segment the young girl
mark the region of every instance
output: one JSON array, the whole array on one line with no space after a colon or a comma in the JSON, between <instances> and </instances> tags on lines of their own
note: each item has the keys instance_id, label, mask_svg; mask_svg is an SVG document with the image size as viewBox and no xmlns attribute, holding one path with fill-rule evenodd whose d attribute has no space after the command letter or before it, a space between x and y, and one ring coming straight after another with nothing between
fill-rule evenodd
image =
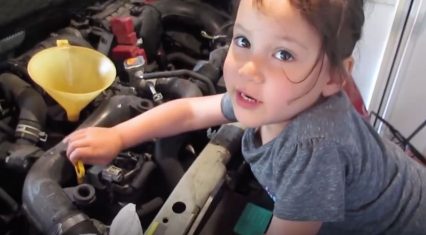
<instances>
[{"instance_id":1,"label":"young girl","mask_svg":"<svg viewBox=\"0 0 426 235\"><path fill-rule=\"evenodd\" d=\"M397 147L381 139L376 133L354 110L341 88L349 74L352 63L351 56L354 46L360 37L364 17L363 0L241 0L233 32L233 38L224 66L224 77L228 93L213 96L170 101L132 119L111 128L89 128L76 131L64 140L68 143L67 156L74 164L78 159L88 163L105 164L111 161L120 151L145 141L237 120L247 127L242 142L242 152L256 177L275 201L272 220L267 233L291 235L312 234L390 234L407 235L426 234L426 169L404 155Z\"/></svg>"}]
</instances>

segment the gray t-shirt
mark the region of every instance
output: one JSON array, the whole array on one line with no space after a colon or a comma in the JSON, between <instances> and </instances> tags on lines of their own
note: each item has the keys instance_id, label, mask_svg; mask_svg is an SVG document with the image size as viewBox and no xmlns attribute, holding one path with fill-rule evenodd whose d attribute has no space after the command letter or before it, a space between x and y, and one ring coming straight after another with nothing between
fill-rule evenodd
<instances>
[{"instance_id":1,"label":"gray t-shirt","mask_svg":"<svg viewBox=\"0 0 426 235\"><path fill-rule=\"evenodd\" d=\"M242 139L242 152L257 179L271 196L275 202L273 212L276 217L288 220L307 221L323 221L319 234L358 235L392 234L399 235L415 235L426 234L426 169L403 153L401 149L389 141L382 139L370 125L363 120L353 108L346 95L340 93L328 98L298 115L279 136L264 145L260 144L259 135L255 129L247 129ZM229 96L225 95L222 101L222 110L227 118L231 120L235 118Z\"/></svg>"}]
</instances>

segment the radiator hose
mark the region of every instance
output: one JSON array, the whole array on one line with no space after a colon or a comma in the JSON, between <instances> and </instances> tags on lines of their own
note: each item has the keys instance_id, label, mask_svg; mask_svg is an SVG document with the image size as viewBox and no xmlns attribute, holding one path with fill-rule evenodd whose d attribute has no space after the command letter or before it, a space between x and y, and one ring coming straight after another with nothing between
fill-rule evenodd
<instances>
[{"instance_id":1,"label":"radiator hose","mask_svg":"<svg viewBox=\"0 0 426 235\"><path fill-rule=\"evenodd\" d=\"M72 182L75 178L75 173L72 165L65 156L66 145L61 142L44 153L35 163L27 174L23 188L23 206L25 213L29 219L43 234L52 235L63 234L68 235L91 234L101 234L98 230L88 216L83 213L75 206L62 189L62 185L66 182ZM142 99L134 96L116 96L104 101L78 128L93 126L101 126L105 127L114 125L129 119L138 114L134 107L146 109L151 107L139 107L144 103Z\"/></svg>"}]
</instances>

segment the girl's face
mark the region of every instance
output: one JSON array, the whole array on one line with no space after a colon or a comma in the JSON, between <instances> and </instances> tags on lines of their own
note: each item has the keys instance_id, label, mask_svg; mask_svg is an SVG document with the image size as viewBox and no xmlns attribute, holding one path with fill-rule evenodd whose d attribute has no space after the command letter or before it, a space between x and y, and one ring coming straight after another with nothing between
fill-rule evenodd
<instances>
[{"instance_id":1,"label":"girl's face","mask_svg":"<svg viewBox=\"0 0 426 235\"><path fill-rule=\"evenodd\" d=\"M233 39L224 66L224 75L226 87L231 96L236 116L241 123L249 127L270 126L282 130L293 117L315 103L321 95L331 95L327 88L331 83L328 61L322 50L322 44L319 34L300 14L298 10L294 9L288 0L264 0L263 5L259 8L250 0L241 0L234 28Z\"/></svg>"}]
</instances>

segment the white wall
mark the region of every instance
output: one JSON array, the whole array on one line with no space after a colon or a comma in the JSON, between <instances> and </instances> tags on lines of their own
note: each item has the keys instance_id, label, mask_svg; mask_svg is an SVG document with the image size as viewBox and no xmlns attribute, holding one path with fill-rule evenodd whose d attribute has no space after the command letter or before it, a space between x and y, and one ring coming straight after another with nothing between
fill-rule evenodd
<instances>
[{"instance_id":1,"label":"white wall","mask_svg":"<svg viewBox=\"0 0 426 235\"><path fill-rule=\"evenodd\" d=\"M368 110L378 112L382 117L393 125L403 136L408 137L426 118L426 15L426 0L410 0L372 1L367 0L365 12L366 18L363 37L354 53L357 63L353 71L353 75L362 95ZM426 126L411 142L426 157ZM382 126L376 125L380 132L386 135ZM410 2L413 6L409 14Z\"/></svg>"},{"instance_id":2,"label":"white wall","mask_svg":"<svg viewBox=\"0 0 426 235\"><path fill-rule=\"evenodd\" d=\"M384 59L385 50L390 39L390 34L396 14L397 6L397 0L367 0L365 4L365 22L362 37L357 46L354 52L355 64L353 74L355 80L359 88L365 104L368 110L374 110L376 109L375 105L372 105L373 92L381 92L377 89L384 91L384 86L380 87L378 79L380 70ZM386 58L395 57L391 55L387 55Z\"/></svg>"},{"instance_id":3,"label":"white wall","mask_svg":"<svg viewBox=\"0 0 426 235\"><path fill-rule=\"evenodd\" d=\"M420 124L426 120L426 30L426 0L414 0L411 11L406 24L406 27L395 62L394 67L389 77L390 85L385 95L385 104L381 110L382 116L398 129L407 138ZM411 142L425 157L426 155L426 126L415 137Z\"/></svg>"}]
</instances>

